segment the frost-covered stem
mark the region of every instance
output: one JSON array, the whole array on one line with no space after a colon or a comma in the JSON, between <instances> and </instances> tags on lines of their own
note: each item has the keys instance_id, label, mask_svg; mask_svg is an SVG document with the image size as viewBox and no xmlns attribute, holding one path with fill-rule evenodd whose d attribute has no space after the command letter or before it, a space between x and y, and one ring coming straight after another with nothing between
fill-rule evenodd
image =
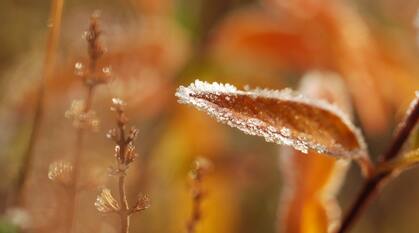
<instances>
[{"instance_id":1,"label":"frost-covered stem","mask_svg":"<svg viewBox=\"0 0 419 233\"><path fill-rule=\"evenodd\" d=\"M119 176L119 192L121 208L119 212L120 219L121 223L121 233L127 233L129 232L130 212L129 208L126 194L125 179L125 173L121 172Z\"/></svg>"},{"instance_id":2,"label":"frost-covered stem","mask_svg":"<svg viewBox=\"0 0 419 233\"><path fill-rule=\"evenodd\" d=\"M203 158L199 160L195 161L195 166L191 172L191 184L192 206L192 211L191 216L186 225L186 233L195 233L197 224L201 221L202 215L202 202L205 195L202 185L204 177L208 169L209 162Z\"/></svg>"},{"instance_id":3,"label":"frost-covered stem","mask_svg":"<svg viewBox=\"0 0 419 233\"><path fill-rule=\"evenodd\" d=\"M87 45L87 49L89 57L89 64L87 73L83 77L83 83L87 92L84 101L84 108L81 114L86 115L91 111L95 87L101 83L96 81L97 77L96 76L97 65L98 59L102 56L104 51L99 42L99 37L101 32L98 25L98 15L93 14L86 37ZM72 182L69 191L69 215L66 229L71 233L75 231L74 230L77 208L78 187L83 149L83 145L85 133L85 129L81 127L77 129L74 155L73 160L73 173Z\"/></svg>"},{"instance_id":4,"label":"frost-covered stem","mask_svg":"<svg viewBox=\"0 0 419 233\"><path fill-rule=\"evenodd\" d=\"M367 180L364 185L361 191L355 201L350 208L343 221L337 233L343 233L348 232L367 205L379 190L386 178L389 178L392 173L391 171L386 171L381 173L377 173ZM405 118L399 126L397 133L392 142L388 150L381 156L380 161L382 163L386 163L393 159L398 155L409 136L415 127L417 123L419 116L419 97L417 97L412 104L410 111L407 114Z\"/></svg>"},{"instance_id":5,"label":"frost-covered stem","mask_svg":"<svg viewBox=\"0 0 419 233\"><path fill-rule=\"evenodd\" d=\"M37 89L37 98L31 132L29 138L28 144L22 159L22 166L19 171L15 188L16 194L15 202L22 198L23 185L32 167L35 145L38 138L44 110L45 82L49 79L52 74L55 62L56 53L58 45L61 25L62 13L64 2L64 0L52 0L50 14L50 22L43 68L42 79L39 83Z\"/></svg>"},{"instance_id":6,"label":"frost-covered stem","mask_svg":"<svg viewBox=\"0 0 419 233\"><path fill-rule=\"evenodd\" d=\"M69 207L67 225L66 229L70 232L75 232L74 227L75 216L77 211L77 202L78 186L80 173L81 163L81 159L83 151L83 146L85 131L83 128L78 128L76 133L75 150L74 152L73 165L72 181L69 188ZM91 110L92 103L93 101L94 87L90 85L87 89L87 93L85 99L85 106L83 111L83 115L87 113Z\"/></svg>"},{"instance_id":7,"label":"frost-covered stem","mask_svg":"<svg viewBox=\"0 0 419 233\"><path fill-rule=\"evenodd\" d=\"M126 187L125 183L126 171L127 167L122 164L124 162L116 158L118 164L119 172L118 186L119 188L119 195L121 208L119 212L120 219L121 223L121 233L129 233L130 212L127 198L126 193ZM120 137L118 144L120 149L119 153L123 158L127 150L127 145L128 147L127 140L125 134L125 124L123 120L123 111L118 111L117 123Z\"/></svg>"}]
</instances>

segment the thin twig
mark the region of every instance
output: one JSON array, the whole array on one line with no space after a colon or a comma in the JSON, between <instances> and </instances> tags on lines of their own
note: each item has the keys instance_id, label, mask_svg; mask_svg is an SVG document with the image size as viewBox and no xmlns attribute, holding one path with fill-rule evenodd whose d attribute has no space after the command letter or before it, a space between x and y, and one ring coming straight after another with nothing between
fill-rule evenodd
<instances>
[{"instance_id":1,"label":"thin twig","mask_svg":"<svg viewBox=\"0 0 419 233\"><path fill-rule=\"evenodd\" d=\"M75 148L73 162L73 166L72 181L69 188L69 196L68 219L66 225L67 225L66 229L70 232L74 232L74 225L76 211L77 207L76 208L77 202L79 177L80 173L81 161L85 132L83 128L78 128L76 134ZM93 93L93 89L89 87L86 99L86 105L84 113L89 113L91 104Z\"/></svg>"},{"instance_id":2,"label":"thin twig","mask_svg":"<svg viewBox=\"0 0 419 233\"><path fill-rule=\"evenodd\" d=\"M39 82L37 89L37 97L32 127L29 139L25 152L22 159L22 166L19 171L17 178L15 189L16 195L14 204L19 201L19 199L23 198L23 189L24 183L30 173L33 166L35 146L38 137L40 133L44 109L45 87L47 81L52 75L55 63L56 56L60 33L62 14L64 0L52 0L50 14L50 20L48 36L42 74L42 78Z\"/></svg>"},{"instance_id":3,"label":"thin twig","mask_svg":"<svg viewBox=\"0 0 419 233\"><path fill-rule=\"evenodd\" d=\"M98 59L103 55L103 49L99 42L99 37L101 33L98 24L98 15L93 13L89 28L85 36L88 46L89 63L87 72L81 71L82 80L87 93L83 105L83 109L80 115L86 116L91 112L93 101L94 91L97 85L103 83L105 79L96 76ZM83 146L85 134L85 124L89 122L80 122L81 124L77 129L73 162L74 169L73 172L72 182L69 188L69 208L68 212L69 216L66 224L68 232L74 232L75 222L74 224L77 207L78 186L83 150ZM84 119L84 121L89 121L89 119Z\"/></svg>"},{"instance_id":4,"label":"thin twig","mask_svg":"<svg viewBox=\"0 0 419 233\"><path fill-rule=\"evenodd\" d=\"M112 129L108 132L107 137L115 142L115 148L116 168L112 170L111 174L118 176L119 203L114 199L108 191L100 194L95 204L98 210L99 211L105 213L116 213L120 216L121 233L128 233L129 231L130 217L133 213L143 211L149 207L149 198L145 195L140 195L137 200L136 204L131 208L129 207L126 191L126 174L130 164L133 162L138 155L135 151L134 141L138 134L138 129L132 127L127 133L126 130L127 118L124 109L125 104L121 99L113 98L113 104L112 111L116 112L117 116L116 118L117 128Z\"/></svg>"},{"instance_id":5,"label":"thin twig","mask_svg":"<svg viewBox=\"0 0 419 233\"><path fill-rule=\"evenodd\" d=\"M386 179L390 177L392 173L391 171L386 171L382 173L377 173L367 180L353 204L352 204L341 225L337 233L343 233L348 232L362 212L378 191ZM396 135L393 140L388 150L382 155L379 162L383 164L388 162L397 157L406 141L416 125L419 117L419 97L415 97L417 98L412 102L410 109L407 114L405 118L399 126Z\"/></svg>"},{"instance_id":6,"label":"thin twig","mask_svg":"<svg viewBox=\"0 0 419 233\"><path fill-rule=\"evenodd\" d=\"M126 188L125 181L127 165L124 164L126 160L125 156L116 156L118 167L119 172L118 173L119 177L118 182L119 195L121 208L119 212L120 219L121 223L121 233L128 233L130 220L128 200L126 194ZM119 155L125 155L127 151L130 142L126 139L125 134L125 116L121 105L121 109L116 109L117 113L117 122L119 133L119 139L118 143L119 149Z\"/></svg>"},{"instance_id":7,"label":"thin twig","mask_svg":"<svg viewBox=\"0 0 419 233\"><path fill-rule=\"evenodd\" d=\"M129 231L130 216L129 211L128 203L126 193L125 178L125 174L121 174L119 177L119 185L118 183L119 189L120 201L121 205L121 209L119 213L120 217L121 225L121 233L128 233Z\"/></svg>"},{"instance_id":8,"label":"thin twig","mask_svg":"<svg viewBox=\"0 0 419 233\"><path fill-rule=\"evenodd\" d=\"M205 159L201 158L196 160L193 168L190 173L191 185L191 193L193 202L192 203L192 211L191 216L186 225L186 233L195 233L197 224L201 221L202 217L202 202L206 194L202 186L203 179L209 168L209 161Z\"/></svg>"}]
</instances>

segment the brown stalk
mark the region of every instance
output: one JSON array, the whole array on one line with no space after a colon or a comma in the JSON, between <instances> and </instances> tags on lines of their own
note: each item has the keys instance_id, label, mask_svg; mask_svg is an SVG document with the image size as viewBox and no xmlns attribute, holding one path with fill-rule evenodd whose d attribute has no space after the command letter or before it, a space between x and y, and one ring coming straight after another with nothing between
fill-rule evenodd
<instances>
[{"instance_id":1,"label":"brown stalk","mask_svg":"<svg viewBox=\"0 0 419 233\"><path fill-rule=\"evenodd\" d=\"M30 173L33 166L35 145L36 145L40 131L44 109L45 87L47 81L52 75L54 68L58 44L59 40L64 0L52 0L50 14L50 21L48 26L49 28L44 61L42 74L42 78L39 82L37 89L37 97L34 116L32 125L32 129L29 138L28 144L22 159L22 166L19 171L15 188L16 196L15 202L19 201L23 194L23 189L24 183Z\"/></svg>"},{"instance_id":2,"label":"brown stalk","mask_svg":"<svg viewBox=\"0 0 419 233\"><path fill-rule=\"evenodd\" d=\"M77 189L79 181L78 182L80 171L81 161L85 131L81 128L79 128L76 133L75 152L74 150L73 166L72 181L69 188L69 207L68 211L69 217L66 224L67 225L66 229L70 232L74 232L74 223L76 210L78 189ZM93 89L89 88L87 96L93 96ZM91 109L87 107L89 103L86 101L86 106L84 113L87 113ZM88 99L90 98L85 98Z\"/></svg>"},{"instance_id":3,"label":"brown stalk","mask_svg":"<svg viewBox=\"0 0 419 233\"><path fill-rule=\"evenodd\" d=\"M128 202L126 194L126 185L125 180L126 174L126 170L128 167L123 165L125 158L119 160L117 156L118 171L119 169L118 176L118 185L120 202L121 208L119 212L120 219L121 223L121 233L128 233L129 231L130 215ZM120 137L118 144L120 149L120 154L125 155L129 143L125 136L125 119L123 111L118 111L117 123Z\"/></svg>"},{"instance_id":4,"label":"brown stalk","mask_svg":"<svg viewBox=\"0 0 419 233\"><path fill-rule=\"evenodd\" d=\"M116 201L113 197L107 198L103 198L103 194L99 195L95 204L98 210L99 211L105 213L111 213L109 212L117 213L120 219L121 229L121 233L129 233L130 217L133 213L143 211L149 207L149 200L147 196L139 196L135 205L131 209L129 205L126 192L126 176L129 166L135 159L138 155L135 151L134 141L138 135L138 130L132 127L127 133L126 129L127 119L124 109L125 104L121 99L113 98L113 104L112 111L115 111L117 115L117 128L110 130L106 136L115 142L115 155L117 168L113 169L111 174L117 176L118 180L119 202ZM112 198L112 202L108 200Z\"/></svg>"},{"instance_id":5,"label":"brown stalk","mask_svg":"<svg viewBox=\"0 0 419 233\"><path fill-rule=\"evenodd\" d=\"M205 196L205 193L202 186L203 179L208 170L209 161L203 159L199 159L195 161L194 169L193 167L190 174L191 184L192 206L192 212L189 220L186 225L186 233L195 233L197 224L201 221L202 217L202 202Z\"/></svg>"},{"instance_id":6,"label":"brown stalk","mask_svg":"<svg viewBox=\"0 0 419 233\"><path fill-rule=\"evenodd\" d=\"M97 64L98 60L103 54L103 49L99 42L99 37L101 33L98 26L98 14L94 13L91 18L90 26L85 36L88 44L88 49L89 61L87 73L82 74L83 83L86 90L86 95L84 101L84 107L81 114L87 115L91 111L92 107L94 92L97 85L102 83L101 77L95 77L97 69ZM69 217L66 224L68 232L74 232L74 224L77 207L78 184L79 182L80 171L85 133L86 129L82 126L77 128L77 129L73 162L73 174L72 181L69 188Z\"/></svg>"},{"instance_id":7,"label":"brown stalk","mask_svg":"<svg viewBox=\"0 0 419 233\"><path fill-rule=\"evenodd\" d=\"M386 171L373 174L365 183L358 196L349 209L337 233L344 233L349 231L353 225L356 220L357 220L371 200L374 198L384 184L384 181L391 177L392 173L391 171ZM407 114L404 120L400 124L398 128L397 132L389 148L380 158L380 163L383 164L389 162L398 156L403 146L411 133L414 129L417 123L419 116L419 101L418 96L412 104L411 109Z\"/></svg>"},{"instance_id":8,"label":"brown stalk","mask_svg":"<svg viewBox=\"0 0 419 233\"><path fill-rule=\"evenodd\" d=\"M118 183L121 207L121 209L119 213L120 217L121 225L121 233L128 233L129 231L130 216L127 198L126 195L125 176L125 174L121 174L120 176L119 174L119 179Z\"/></svg>"}]
</instances>

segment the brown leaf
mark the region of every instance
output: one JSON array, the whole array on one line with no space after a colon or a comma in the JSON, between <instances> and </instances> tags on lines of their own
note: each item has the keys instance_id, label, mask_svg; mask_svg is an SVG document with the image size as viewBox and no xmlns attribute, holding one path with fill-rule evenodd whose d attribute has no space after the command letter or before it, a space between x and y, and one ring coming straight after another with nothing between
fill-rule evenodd
<instances>
[{"instance_id":1,"label":"brown leaf","mask_svg":"<svg viewBox=\"0 0 419 233\"><path fill-rule=\"evenodd\" d=\"M219 121L239 129L245 133L264 137L266 141L291 146L304 153L308 153L309 149L317 152L340 157L348 157L352 158L366 155L366 147L361 135L344 114L336 107L320 100L309 99L288 89L280 91L261 89L242 91L238 90L233 86L228 84L208 83L197 80L187 87L179 86L176 95L181 103L190 104L214 117Z\"/></svg>"}]
</instances>

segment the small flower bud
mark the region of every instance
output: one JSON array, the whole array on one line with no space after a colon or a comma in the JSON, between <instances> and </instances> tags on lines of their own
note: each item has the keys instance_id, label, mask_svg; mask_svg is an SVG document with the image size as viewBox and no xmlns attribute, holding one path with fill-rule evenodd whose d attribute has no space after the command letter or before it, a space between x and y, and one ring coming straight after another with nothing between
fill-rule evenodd
<instances>
[{"instance_id":1,"label":"small flower bud","mask_svg":"<svg viewBox=\"0 0 419 233\"><path fill-rule=\"evenodd\" d=\"M131 143L129 143L127 147L127 149L124 160L125 165L127 165L134 161L135 159L138 155L135 151L135 146Z\"/></svg>"},{"instance_id":2,"label":"small flower bud","mask_svg":"<svg viewBox=\"0 0 419 233\"><path fill-rule=\"evenodd\" d=\"M126 104L122 99L118 98L112 98L112 102L113 106L111 108L112 111L117 111L115 112L121 111L123 110L126 105Z\"/></svg>"},{"instance_id":3,"label":"small flower bud","mask_svg":"<svg viewBox=\"0 0 419 233\"><path fill-rule=\"evenodd\" d=\"M134 141L137 137L139 133L139 130L134 127L131 127L128 137L128 141L130 142Z\"/></svg>"},{"instance_id":4,"label":"small flower bud","mask_svg":"<svg viewBox=\"0 0 419 233\"><path fill-rule=\"evenodd\" d=\"M192 169L189 174L191 180L200 180L203 174L207 172L211 169L211 162L207 159L202 157L198 157L194 162L193 168Z\"/></svg>"}]
</instances>

